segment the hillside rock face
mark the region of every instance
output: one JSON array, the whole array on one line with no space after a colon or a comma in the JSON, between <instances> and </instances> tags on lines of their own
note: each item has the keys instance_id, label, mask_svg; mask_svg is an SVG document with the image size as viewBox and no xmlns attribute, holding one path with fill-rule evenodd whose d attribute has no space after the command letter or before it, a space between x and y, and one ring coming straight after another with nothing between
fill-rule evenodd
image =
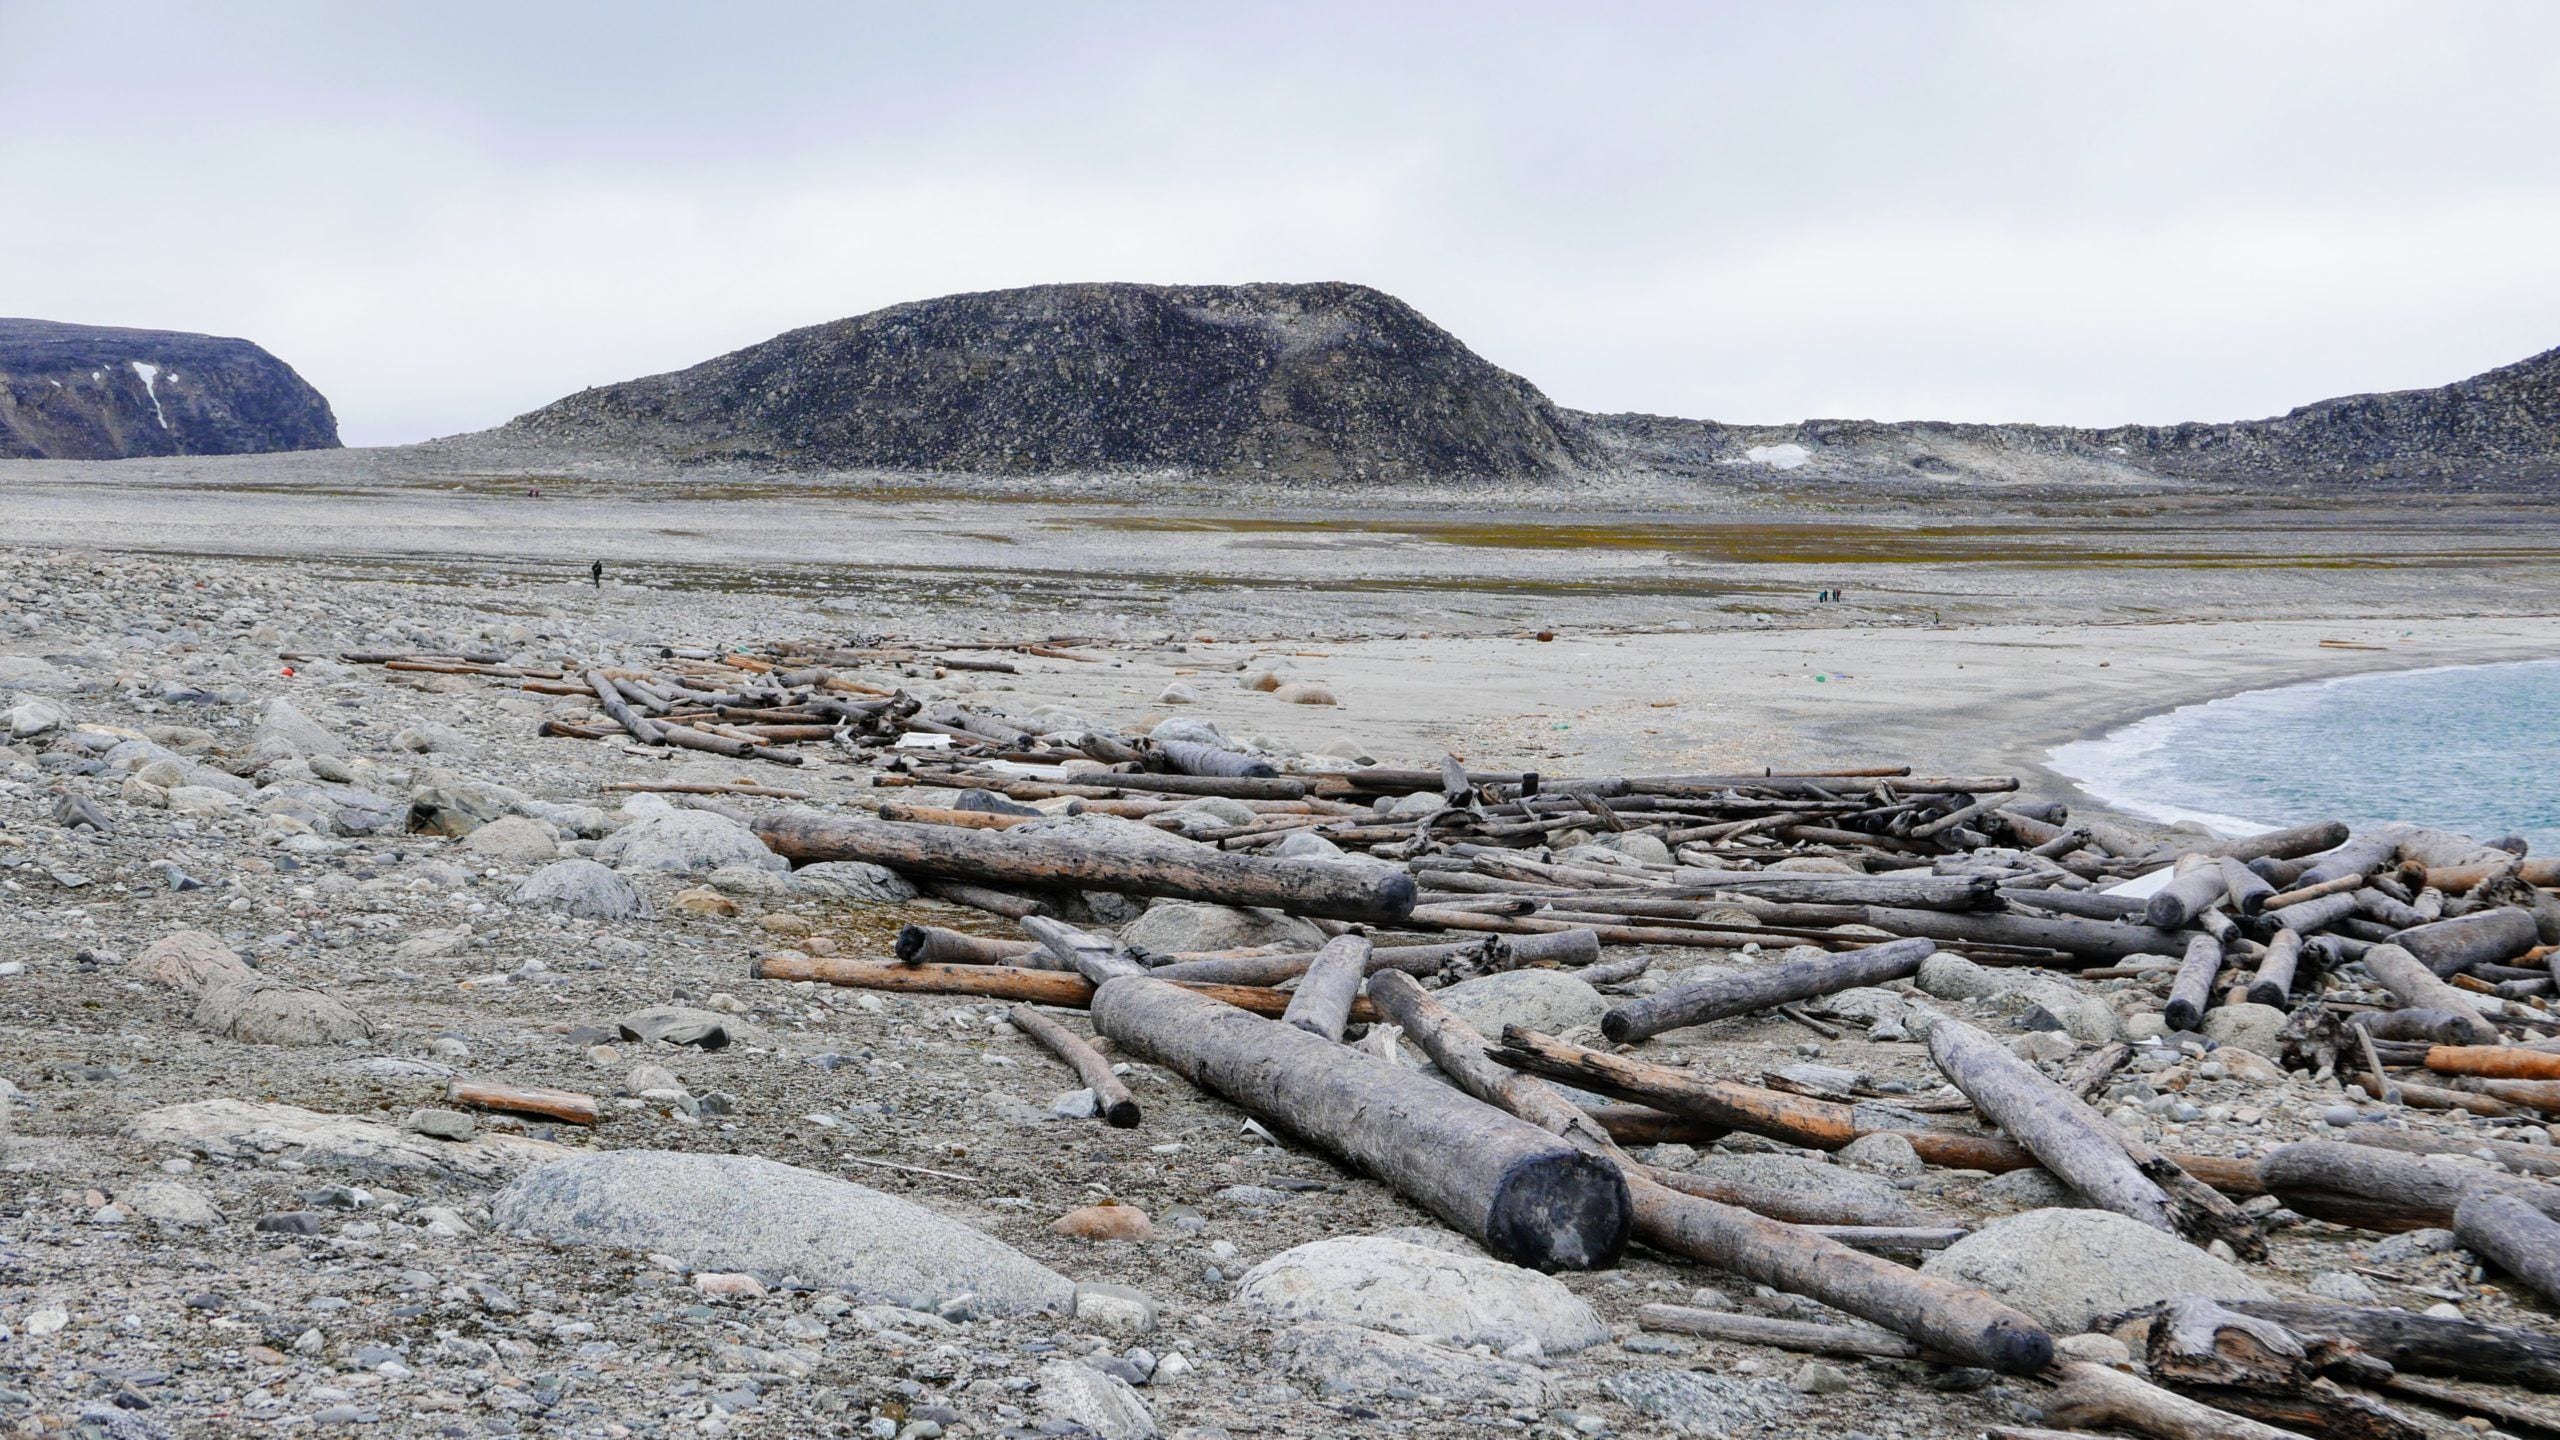
<instances>
[{"instance_id":1,"label":"hillside rock face","mask_svg":"<svg viewBox=\"0 0 2560 1440\"><path fill-rule=\"evenodd\" d=\"M1586 417L1591 438L1614 466L1678 473L1749 473L1789 481L1965 480L2032 483L2192 481L2243 489L2514 489L2560 483L2560 350L2434 389L2369 394L2319 401L2268 420L2102 428L1812 419L1792 426L1749 426L1631 414Z\"/></svg>"},{"instance_id":2,"label":"hillside rock face","mask_svg":"<svg viewBox=\"0 0 2560 1440\"><path fill-rule=\"evenodd\" d=\"M39 320L0 318L0 458L110 459L140 456L231 454L338 447L336 422L327 401L284 362L245 340L172 332L75 325Z\"/></svg>"},{"instance_id":3,"label":"hillside rock face","mask_svg":"<svg viewBox=\"0 0 2560 1440\"><path fill-rule=\"evenodd\" d=\"M1571 473L1593 454L1578 422L1524 380L1488 363L1401 301L1365 286L1332 283L1178 287L1126 284L1061 285L940 297L795 331L686 370L585 391L513 421L505 434L597 448L646 450L676 461L721 461L790 469L949 471L1007 474L1174 471L1301 480L1530 479Z\"/></svg>"}]
</instances>

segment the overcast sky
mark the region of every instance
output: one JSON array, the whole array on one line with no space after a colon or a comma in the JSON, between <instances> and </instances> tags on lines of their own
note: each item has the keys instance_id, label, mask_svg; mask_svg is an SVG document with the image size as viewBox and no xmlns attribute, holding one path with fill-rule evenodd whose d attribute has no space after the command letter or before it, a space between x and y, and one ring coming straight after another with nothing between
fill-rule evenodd
<instances>
[{"instance_id":1,"label":"overcast sky","mask_svg":"<svg viewBox=\"0 0 2560 1440\"><path fill-rule=\"evenodd\" d=\"M349 443L392 443L490 426L582 386L683 366L793 327L939 293L1057 281L1354 280L1386 288L1567 405L1749 421L1838 416L2101 423L2254 417L2335 393L2438 384L2560 344L2560 3L2080 3L1247 4L313 3L0 3L0 314L245 335L280 354L331 397Z\"/></svg>"}]
</instances>

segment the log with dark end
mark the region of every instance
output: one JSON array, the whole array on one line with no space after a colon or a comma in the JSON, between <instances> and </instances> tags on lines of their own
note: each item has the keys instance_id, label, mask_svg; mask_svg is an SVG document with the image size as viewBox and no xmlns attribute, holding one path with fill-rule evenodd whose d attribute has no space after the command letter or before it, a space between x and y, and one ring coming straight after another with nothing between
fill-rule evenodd
<instances>
[{"instance_id":1,"label":"log with dark end","mask_svg":"<svg viewBox=\"0 0 2560 1440\"><path fill-rule=\"evenodd\" d=\"M1634 1213L1627 1182L1616 1164L1403 1066L1204 999L1166 982L1131 976L1102 984L1091 1001L1096 1029L1129 1053L1173 1070L1200 1087L1358 1166L1511 1263L1542 1269L1607 1267L1615 1262L1629 1238Z\"/></svg>"},{"instance_id":2,"label":"log with dark end","mask_svg":"<svg viewBox=\"0 0 2560 1440\"><path fill-rule=\"evenodd\" d=\"M1668 1031L1858 987L1879 985L1916 974L1923 960L1936 951L1935 941L1913 938L1728 974L1698 973L1652 994L1611 1008L1602 1018L1602 1029L1611 1041L1628 1044Z\"/></svg>"},{"instance_id":3,"label":"log with dark end","mask_svg":"<svg viewBox=\"0 0 2560 1440\"><path fill-rule=\"evenodd\" d=\"M2190 939L2163 1011L2163 1018L2171 1029L2178 1031L2194 1031L2212 999L2214 981L2220 970L2223 958L2223 944L2208 933Z\"/></svg>"},{"instance_id":4,"label":"log with dark end","mask_svg":"<svg viewBox=\"0 0 2560 1440\"><path fill-rule=\"evenodd\" d=\"M2453 1230L2463 1246L2538 1293L2547 1302L2560 1306L2560 1220L2510 1194L2477 1193L2467 1196L2455 1210Z\"/></svg>"},{"instance_id":5,"label":"log with dark end","mask_svg":"<svg viewBox=\"0 0 2560 1440\"><path fill-rule=\"evenodd\" d=\"M2052 1361L2053 1337L2032 1319L1978 1290L1914 1272L1791 1225L1665 1188L1638 1171L1628 1174L1637 1237L1652 1248L1698 1260L1867 1319L1957 1361L2014 1374L2035 1374ZM1590 1136L1591 1118L1550 1086L1492 1061L1485 1040L1408 977L1388 972L1373 980L1373 999L1459 1088L1611 1157L1618 1154L1605 1138Z\"/></svg>"},{"instance_id":6,"label":"log with dark end","mask_svg":"<svg viewBox=\"0 0 2560 1440\"><path fill-rule=\"evenodd\" d=\"M1112 1072L1110 1064L1090 1044L1049 1017L1026 1005L1016 1005L1008 1013L1009 1021L1075 1070L1096 1098L1097 1114L1115 1128L1137 1127L1141 1118L1138 1104L1124 1082Z\"/></svg>"},{"instance_id":7,"label":"log with dark end","mask_svg":"<svg viewBox=\"0 0 2560 1440\"><path fill-rule=\"evenodd\" d=\"M2192 923L2203 911L2226 898L2229 889L2217 858L2190 855L2178 860L2176 875L2149 899L2144 912L2146 923L2158 929L2175 930Z\"/></svg>"},{"instance_id":8,"label":"log with dark end","mask_svg":"<svg viewBox=\"0 0 2560 1440\"><path fill-rule=\"evenodd\" d=\"M2250 1002L2280 1008L2286 1008L2295 979L2302 950L2302 938L2298 932L2281 928L2269 940L2246 993Z\"/></svg>"},{"instance_id":9,"label":"log with dark end","mask_svg":"<svg viewBox=\"0 0 2560 1440\"><path fill-rule=\"evenodd\" d=\"M1331 1042L1340 1040L1352 1004L1362 988L1373 946L1367 938L1357 934L1338 937L1325 945L1304 974L1283 1017L1283 1022Z\"/></svg>"},{"instance_id":10,"label":"log with dark end","mask_svg":"<svg viewBox=\"0 0 2560 1440\"><path fill-rule=\"evenodd\" d=\"M971 935L941 927L909 924L902 927L892 946L897 959L905 963L1009 965L1038 963L1031 958L1043 950L1037 941L1008 940Z\"/></svg>"},{"instance_id":11,"label":"log with dark end","mask_svg":"<svg viewBox=\"0 0 2560 1440\"><path fill-rule=\"evenodd\" d=\"M2258 912L2275 892L2274 886L2240 860L2224 856L2218 862L2230 908L2235 914L2252 915Z\"/></svg>"}]
</instances>

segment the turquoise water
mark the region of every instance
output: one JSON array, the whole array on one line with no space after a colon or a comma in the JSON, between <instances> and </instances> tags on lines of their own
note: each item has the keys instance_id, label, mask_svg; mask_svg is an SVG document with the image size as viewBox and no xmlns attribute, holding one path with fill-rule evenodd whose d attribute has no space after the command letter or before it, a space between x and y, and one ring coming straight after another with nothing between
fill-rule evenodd
<instances>
[{"instance_id":1,"label":"turquoise water","mask_svg":"<svg viewBox=\"0 0 2560 1440\"><path fill-rule=\"evenodd\" d=\"M2152 716L2102 737L2057 748L2051 766L2103 801L2158 820L2198 820L2227 835L2334 817L2357 826L2397 819L2433 825L2485 839L2513 833L2527 836L2535 853L2560 853L2560 660L2384 673L2258 691Z\"/></svg>"}]
</instances>

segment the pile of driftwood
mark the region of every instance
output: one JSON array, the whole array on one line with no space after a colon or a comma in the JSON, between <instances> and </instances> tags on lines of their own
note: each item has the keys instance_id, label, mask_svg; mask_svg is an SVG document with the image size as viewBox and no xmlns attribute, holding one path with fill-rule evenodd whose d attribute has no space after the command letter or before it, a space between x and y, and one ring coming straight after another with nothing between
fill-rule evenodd
<instances>
[{"instance_id":1,"label":"pile of driftwood","mask_svg":"<svg viewBox=\"0 0 2560 1440\"><path fill-rule=\"evenodd\" d=\"M2422 1375L2548 1388L2560 1374L2560 1343L2533 1332L2349 1306L2179 1304L2124 1322L2152 1378L2055 1356L2054 1336L1994 1297L1896 1262L1964 1235L1835 1197L1774 1193L1644 1164L1624 1147L1745 1132L1823 1151L1892 1133L1929 1164L1997 1172L2039 1165L2091 1203L2244 1259L2266 1254L2258 1222L2236 1202L2269 1195L2293 1214L2379 1232L2445 1226L2484 1261L2560 1305L2560 1163L2552 1147L2362 1125L2251 1157L2164 1153L2126 1133L2089 1104L2130 1051L2107 1045L2055 1077L1961 1020L1935 1019L1926 1047L1953 1090L1944 1101L1863 1091L1849 1072L1725 1078L1644 1058L1653 1036L1762 1012L1824 1030L1823 997L1909 978L1943 945L1972 960L2155 984L2165 1031L2140 1042L2203 1051L2216 1005L2280 1007L2290 1064L2363 1084L2370 1099L2517 1122L2560 1114L2558 866L2411 827L2304 826L2231 842L2153 841L2022 797L2009 777L1921 777L1896 767L1789 773L1569 778L1473 769L1297 768L1200 739L1048 731L1004 713L916 699L820 665L878 654L804 649L769 656L670 653L656 670L498 676L550 694L588 694L629 738L771 760L815 739L875 770L868 813L790 807L752 817L767 845L794 862L860 860L896 869L936 896L1016 921L1018 940L912 924L887 958L766 954L763 978L1014 1000L1019 1026L1083 1076L1108 1124L1142 1124L1138 1103L1094 1045L1031 1006L1087 1009L1096 1034L1379 1178L1498 1256L1542 1269L1606 1266L1631 1242L1699 1261L1872 1321L1882 1332L1652 1306L1646 1324L1821 1352L1892 1355L2045 1377L2057 1386L2053 1414L2168 1436L2425 1435L2394 1397L2548 1431L2550 1418ZM1432 996L1439 983L1517 966L1570 966L1597 985L1630 980L1668 947L1796 954L1739 970L1698 969L1606 1012L1606 1050L1518 1028L1481 1036ZM1192 955L1135 951L1083 919L1092 891L1276 910L1315 922L1330 943ZM1133 843L1125 833L1028 825L1078 812L1179 829L1201 847ZM1399 1038L1429 1057L1446 1084L1395 1058ZM927 805L893 798L921 786L958 794ZM555 719L554 734L617 733Z\"/></svg>"}]
</instances>

